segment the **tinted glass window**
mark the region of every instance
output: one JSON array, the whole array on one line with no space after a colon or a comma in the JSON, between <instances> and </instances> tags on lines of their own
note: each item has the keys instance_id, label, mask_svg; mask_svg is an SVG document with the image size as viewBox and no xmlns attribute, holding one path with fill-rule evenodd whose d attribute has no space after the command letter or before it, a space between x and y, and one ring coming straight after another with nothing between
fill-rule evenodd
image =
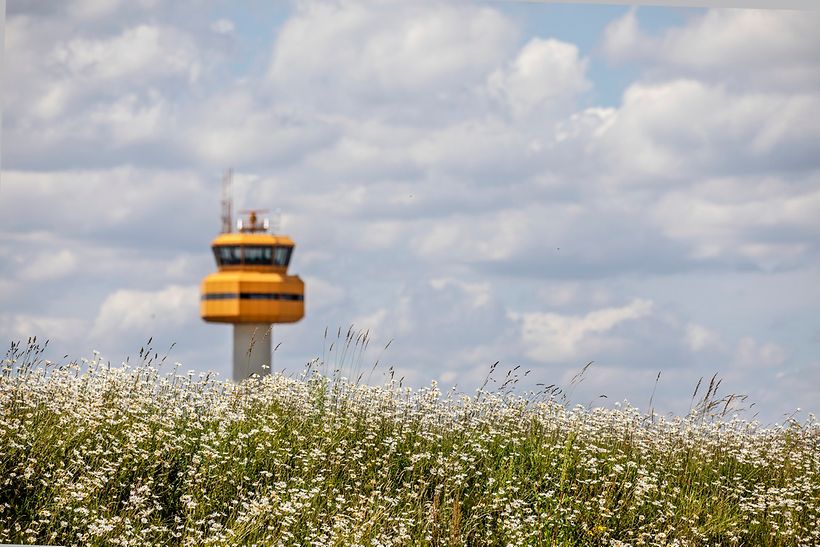
<instances>
[{"instance_id":1,"label":"tinted glass window","mask_svg":"<svg viewBox=\"0 0 820 547\"><path fill-rule=\"evenodd\" d=\"M218 246L213 249L217 264L220 265L237 265L241 264L241 255L239 246Z\"/></svg>"},{"instance_id":2,"label":"tinted glass window","mask_svg":"<svg viewBox=\"0 0 820 547\"><path fill-rule=\"evenodd\" d=\"M273 262L275 266L286 266L289 264L290 258L292 251L292 247L278 246L274 248Z\"/></svg>"},{"instance_id":3,"label":"tinted glass window","mask_svg":"<svg viewBox=\"0 0 820 547\"><path fill-rule=\"evenodd\" d=\"M244 263L248 265L271 265L273 252L273 247L267 246L243 246L244 256Z\"/></svg>"}]
</instances>

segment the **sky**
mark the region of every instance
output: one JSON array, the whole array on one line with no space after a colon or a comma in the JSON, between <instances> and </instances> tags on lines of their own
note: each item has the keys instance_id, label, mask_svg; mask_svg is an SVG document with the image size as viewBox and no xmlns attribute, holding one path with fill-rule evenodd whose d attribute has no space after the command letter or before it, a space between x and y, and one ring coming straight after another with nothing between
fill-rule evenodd
<instances>
[{"instance_id":1,"label":"sky","mask_svg":"<svg viewBox=\"0 0 820 547\"><path fill-rule=\"evenodd\" d=\"M297 242L291 270L306 281L306 316L300 323L275 327L275 368L294 374L325 351L340 328L370 330L371 344L359 363L365 368L380 359L373 383L391 365L407 385L475 390L497 360L502 372L520 366L519 392L544 384L567 385L586 363L593 362L571 395L580 404L610 405L623 400L663 412L686 412L699 378L723 377L721 392L748 395L746 416L772 422L820 410L820 32L820 12L459 1L313 0L278 2L74 0L63 2L7 0L3 86L2 177L0 181L0 342L49 338L52 359L91 357L94 350L115 364L135 355L151 336L155 350L187 369L230 375L231 328L199 319L199 282L216 268L208 247L220 228L220 183L224 170L233 167L235 208L281 209L283 230Z\"/></svg>"}]
</instances>

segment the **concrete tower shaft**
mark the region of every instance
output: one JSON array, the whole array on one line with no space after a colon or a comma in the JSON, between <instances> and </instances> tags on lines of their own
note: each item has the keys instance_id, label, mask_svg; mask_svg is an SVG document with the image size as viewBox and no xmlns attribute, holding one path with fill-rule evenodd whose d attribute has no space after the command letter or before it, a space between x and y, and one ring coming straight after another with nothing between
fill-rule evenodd
<instances>
[{"instance_id":1,"label":"concrete tower shaft","mask_svg":"<svg viewBox=\"0 0 820 547\"><path fill-rule=\"evenodd\" d=\"M272 366L272 337L273 325L261 323L236 323L233 328L233 379L236 383L255 374L262 376L269 372Z\"/></svg>"}]
</instances>

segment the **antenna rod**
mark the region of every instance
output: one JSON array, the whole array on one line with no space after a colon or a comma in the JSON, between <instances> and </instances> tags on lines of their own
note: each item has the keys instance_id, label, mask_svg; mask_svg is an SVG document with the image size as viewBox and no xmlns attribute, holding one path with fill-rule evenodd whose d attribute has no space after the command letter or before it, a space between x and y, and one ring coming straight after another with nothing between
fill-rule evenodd
<instances>
[{"instance_id":1,"label":"antenna rod","mask_svg":"<svg viewBox=\"0 0 820 547\"><path fill-rule=\"evenodd\" d=\"M222 181L222 199L221 203L222 207L222 213L221 217L222 225L222 233L231 233L233 222L232 212L233 204L231 189L233 174L233 169L229 168L224 175Z\"/></svg>"}]
</instances>

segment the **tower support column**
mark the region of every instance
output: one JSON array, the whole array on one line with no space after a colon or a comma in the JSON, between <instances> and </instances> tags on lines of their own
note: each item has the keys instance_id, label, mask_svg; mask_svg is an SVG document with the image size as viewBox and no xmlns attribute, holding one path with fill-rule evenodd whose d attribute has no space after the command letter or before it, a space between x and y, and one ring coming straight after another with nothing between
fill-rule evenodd
<instances>
[{"instance_id":1,"label":"tower support column","mask_svg":"<svg viewBox=\"0 0 820 547\"><path fill-rule=\"evenodd\" d=\"M271 365L272 325L263 323L234 323L233 354L233 380L238 383L254 374L263 375L269 372Z\"/></svg>"}]
</instances>

